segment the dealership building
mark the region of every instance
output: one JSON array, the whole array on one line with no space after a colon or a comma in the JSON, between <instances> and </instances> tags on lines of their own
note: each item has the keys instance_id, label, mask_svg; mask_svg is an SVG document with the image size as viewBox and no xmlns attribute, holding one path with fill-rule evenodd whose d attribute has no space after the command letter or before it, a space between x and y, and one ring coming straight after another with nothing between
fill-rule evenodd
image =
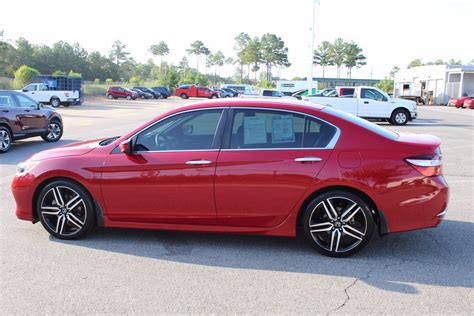
<instances>
[{"instance_id":1,"label":"dealership building","mask_svg":"<svg viewBox=\"0 0 474 316\"><path fill-rule=\"evenodd\" d=\"M443 105L447 104L449 98L458 98L464 95L474 95L474 66L470 65L429 65L410 68L400 71L395 75L394 82L394 96L408 98L416 99L427 96L433 104Z\"/></svg>"}]
</instances>

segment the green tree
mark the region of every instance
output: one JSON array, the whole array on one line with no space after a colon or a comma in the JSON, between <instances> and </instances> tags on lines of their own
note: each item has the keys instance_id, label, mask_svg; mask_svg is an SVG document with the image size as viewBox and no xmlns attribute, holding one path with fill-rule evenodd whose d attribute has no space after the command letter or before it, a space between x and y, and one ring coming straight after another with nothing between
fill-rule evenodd
<instances>
[{"instance_id":1,"label":"green tree","mask_svg":"<svg viewBox=\"0 0 474 316\"><path fill-rule=\"evenodd\" d=\"M411 68L415 67L422 66L424 65L420 58L412 60L408 65L407 68Z\"/></svg>"},{"instance_id":2,"label":"green tree","mask_svg":"<svg viewBox=\"0 0 474 316\"><path fill-rule=\"evenodd\" d=\"M252 65L251 70L254 74L254 81L257 82L257 73L259 69L260 71L260 66L259 66L262 61L262 48L260 39L258 37L254 37L248 41L247 47L244 51L244 59L245 61L249 66Z\"/></svg>"},{"instance_id":3,"label":"green tree","mask_svg":"<svg viewBox=\"0 0 474 316\"><path fill-rule=\"evenodd\" d=\"M37 70L33 68L26 65L23 65L17 69L14 74L14 84L13 82L14 87L18 89L30 83L33 77L40 74Z\"/></svg>"},{"instance_id":4,"label":"green tree","mask_svg":"<svg viewBox=\"0 0 474 316\"><path fill-rule=\"evenodd\" d=\"M142 79L136 76L132 76L129 80L129 83L135 86L141 85L143 81Z\"/></svg>"},{"instance_id":5,"label":"green tree","mask_svg":"<svg viewBox=\"0 0 474 316\"><path fill-rule=\"evenodd\" d=\"M240 81L238 82L242 83L243 81L243 76L244 72L243 68L246 63L245 52L246 49L249 41L250 41L250 37L247 33L241 32L234 38L235 42L234 49L236 53L237 57L237 62L239 65L239 73Z\"/></svg>"},{"instance_id":6,"label":"green tree","mask_svg":"<svg viewBox=\"0 0 474 316\"><path fill-rule=\"evenodd\" d=\"M68 76L75 77L82 77L82 74L75 72L72 70L70 70L68 74Z\"/></svg>"},{"instance_id":7,"label":"green tree","mask_svg":"<svg viewBox=\"0 0 474 316\"><path fill-rule=\"evenodd\" d=\"M205 46L202 41L198 40L197 40L192 43L191 42L191 47L185 51L188 53L188 54L196 56L197 64L197 70L199 73L199 57L202 55L208 56L210 54L210 50L206 47Z\"/></svg>"},{"instance_id":8,"label":"green tree","mask_svg":"<svg viewBox=\"0 0 474 316\"><path fill-rule=\"evenodd\" d=\"M161 41L157 44L151 45L149 49L150 52L155 56L160 56L160 65L162 64L163 60L162 60L164 55L165 57L170 51L168 45L163 41Z\"/></svg>"},{"instance_id":9,"label":"green tree","mask_svg":"<svg viewBox=\"0 0 474 316\"><path fill-rule=\"evenodd\" d=\"M113 43L111 51L109 53L110 58L113 60L116 65L120 65L123 62L127 61L128 59L129 52L126 52L126 45L121 42L120 40L117 40Z\"/></svg>"},{"instance_id":10,"label":"green tree","mask_svg":"<svg viewBox=\"0 0 474 316\"><path fill-rule=\"evenodd\" d=\"M52 75L55 76L65 76L66 74L66 72L65 71L57 70L53 72Z\"/></svg>"},{"instance_id":11,"label":"green tree","mask_svg":"<svg viewBox=\"0 0 474 316\"><path fill-rule=\"evenodd\" d=\"M178 65L178 69L180 76L180 80L187 77L187 71L189 68L189 63L187 58L185 57L187 56L183 56L183 57L179 63Z\"/></svg>"},{"instance_id":12,"label":"green tree","mask_svg":"<svg viewBox=\"0 0 474 316\"><path fill-rule=\"evenodd\" d=\"M393 78L392 79L395 77L396 73L397 73L401 70L400 69L398 66L394 66L390 72L389 74L389 78Z\"/></svg>"},{"instance_id":13,"label":"green tree","mask_svg":"<svg viewBox=\"0 0 474 316\"><path fill-rule=\"evenodd\" d=\"M220 75L220 67L222 67L224 65L225 57L223 53L219 50L214 54L210 54L209 57L208 63L210 66L214 66L214 76L213 81L215 85L217 81L216 77L217 79L218 68L219 70L219 77Z\"/></svg>"},{"instance_id":14,"label":"green tree","mask_svg":"<svg viewBox=\"0 0 474 316\"><path fill-rule=\"evenodd\" d=\"M462 61L461 60L449 59L447 63L447 64L452 65L462 65Z\"/></svg>"},{"instance_id":15,"label":"green tree","mask_svg":"<svg viewBox=\"0 0 474 316\"><path fill-rule=\"evenodd\" d=\"M390 77L385 77L385 78L376 84L375 86L381 90L387 92L392 92L394 88L394 80L389 78Z\"/></svg>"},{"instance_id":16,"label":"green tree","mask_svg":"<svg viewBox=\"0 0 474 316\"><path fill-rule=\"evenodd\" d=\"M446 64L443 60L439 59L435 61L434 64L435 65L445 65Z\"/></svg>"},{"instance_id":17,"label":"green tree","mask_svg":"<svg viewBox=\"0 0 474 316\"><path fill-rule=\"evenodd\" d=\"M288 49L285 45L284 41L279 37L274 34L267 33L262 36L260 43L261 44L262 63L264 63L266 68L266 80L271 81L272 77L271 70L273 66L288 67L292 64L288 60Z\"/></svg>"},{"instance_id":18,"label":"green tree","mask_svg":"<svg viewBox=\"0 0 474 316\"><path fill-rule=\"evenodd\" d=\"M330 48L330 52L329 53L332 57L332 59L335 66L336 64L337 70L337 78L340 78L340 67L344 64L346 56L346 49L347 43L341 38L337 38L333 43Z\"/></svg>"},{"instance_id":19,"label":"green tree","mask_svg":"<svg viewBox=\"0 0 474 316\"><path fill-rule=\"evenodd\" d=\"M363 50L355 43L353 42L349 42L351 43L346 43L345 48L345 53L344 64L345 66L348 70L349 76L349 80L351 79L352 71L354 67L358 68L364 65L366 65L366 58L362 53Z\"/></svg>"},{"instance_id":20,"label":"green tree","mask_svg":"<svg viewBox=\"0 0 474 316\"><path fill-rule=\"evenodd\" d=\"M334 61L332 56L331 54L332 52L331 43L327 41L323 41L313 53L313 64L316 65L320 65L322 68L322 77L325 78L325 67L330 66L334 65Z\"/></svg>"}]
</instances>

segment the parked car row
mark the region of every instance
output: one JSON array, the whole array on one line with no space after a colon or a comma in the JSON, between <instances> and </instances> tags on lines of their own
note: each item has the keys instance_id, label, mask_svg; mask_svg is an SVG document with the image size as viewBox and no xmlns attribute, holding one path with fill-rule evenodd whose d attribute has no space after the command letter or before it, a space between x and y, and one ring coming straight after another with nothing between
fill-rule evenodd
<instances>
[{"instance_id":1,"label":"parked car row","mask_svg":"<svg viewBox=\"0 0 474 316\"><path fill-rule=\"evenodd\" d=\"M474 96L464 96L460 98L451 98L448 103L448 106L454 106L457 108L463 108L474 109Z\"/></svg>"},{"instance_id":2,"label":"parked car row","mask_svg":"<svg viewBox=\"0 0 474 316\"><path fill-rule=\"evenodd\" d=\"M177 87L175 92L175 96L181 97L183 99L188 99L189 97L208 98L213 99L220 98L224 98L235 97L239 95L239 92L233 89L229 88L212 88L204 86L192 85L185 84L187 85L181 85Z\"/></svg>"},{"instance_id":3,"label":"parked car row","mask_svg":"<svg viewBox=\"0 0 474 316\"><path fill-rule=\"evenodd\" d=\"M160 86L152 87L150 88L142 86L133 87L132 90L124 87L114 86L113 87L109 87L106 93L107 98L112 99L124 98L128 100L134 100L138 98L145 99L165 99L172 95L168 88Z\"/></svg>"}]
</instances>

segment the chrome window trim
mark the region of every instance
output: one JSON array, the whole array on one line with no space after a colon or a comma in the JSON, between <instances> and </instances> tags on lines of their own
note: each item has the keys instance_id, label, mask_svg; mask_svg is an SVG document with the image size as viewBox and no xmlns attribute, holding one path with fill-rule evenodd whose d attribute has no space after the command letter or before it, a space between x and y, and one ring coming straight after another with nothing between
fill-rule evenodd
<instances>
[{"instance_id":1,"label":"chrome window trim","mask_svg":"<svg viewBox=\"0 0 474 316\"><path fill-rule=\"evenodd\" d=\"M214 107L209 107L196 109L192 109L175 113L169 116L163 118L150 125L145 127L128 138L124 141L128 141L145 130L161 122L166 119L173 117L173 116L190 112L209 110L220 110L224 111L226 109L248 109L287 112L310 117L328 124L336 128L336 133L326 147L314 147L296 148L292 147L286 148L260 148L226 149L204 149L182 150L172 150L150 151L139 151L133 152L138 154L149 153L172 152L197 152L236 151L263 151L286 150L315 150L334 149L338 141L341 134L340 128L333 124L325 120L310 114L291 110L280 109L272 107L268 108L260 107L245 107L228 105L230 106ZM222 119L222 113L221 115L218 125Z\"/></svg>"},{"instance_id":2,"label":"chrome window trim","mask_svg":"<svg viewBox=\"0 0 474 316\"><path fill-rule=\"evenodd\" d=\"M264 151L279 150L313 150L330 149L334 149L338 141L341 134L340 128L333 124L323 119L317 117L313 115L301 112L290 110L274 108L250 107L230 106L231 109L244 109L261 110L265 110L285 112L297 114L310 117L323 122L336 128L336 132L331 140L326 147L309 147L303 148L299 147L279 148L244 148L240 149L236 148L221 149L221 151L251 151L260 150ZM233 122L233 118L231 118L231 122Z\"/></svg>"}]
</instances>

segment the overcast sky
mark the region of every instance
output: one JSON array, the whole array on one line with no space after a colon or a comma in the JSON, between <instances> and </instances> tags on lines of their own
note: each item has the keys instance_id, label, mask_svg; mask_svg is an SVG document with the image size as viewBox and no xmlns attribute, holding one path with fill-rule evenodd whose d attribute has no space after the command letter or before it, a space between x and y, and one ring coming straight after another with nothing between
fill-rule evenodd
<instances>
[{"instance_id":1,"label":"overcast sky","mask_svg":"<svg viewBox=\"0 0 474 316\"><path fill-rule=\"evenodd\" d=\"M281 36L289 49L290 68L281 70L279 74L283 77L306 76L308 72L312 0L252 0L224 1L212 0L126 1L84 0L80 1L26 0L19 1L7 0L2 2L2 14L0 20L0 29L4 29L4 38L14 41L21 36L33 43L51 44L58 41L78 42L89 51L97 50L106 54L115 40L119 39L127 45L127 49L137 61L144 62L151 56L148 50L149 46L162 40L169 44L171 53L166 57L167 61L177 63L184 55L191 42L200 39L212 51L222 50L226 56L235 56L233 49L235 35L242 31L256 37L268 32ZM395 64L403 68L414 58L421 58L425 61L440 59L460 59L466 63L474 58L474 0L431 1L427 0L322 0L316 7L315 40L317 44L324 40L332 41L337 37L355 41L363 49L368 65L353 72L353 78L367 78L372 71L372 78L383 78ZM321 76L321 70L318 66L314 72L314 76ZM328 70L325 77L335 76L335 71ZM222 75L226 75L231 69L222 69ZM193 57L190 65L196 65Z\"/></svg>"}]
</instances>

